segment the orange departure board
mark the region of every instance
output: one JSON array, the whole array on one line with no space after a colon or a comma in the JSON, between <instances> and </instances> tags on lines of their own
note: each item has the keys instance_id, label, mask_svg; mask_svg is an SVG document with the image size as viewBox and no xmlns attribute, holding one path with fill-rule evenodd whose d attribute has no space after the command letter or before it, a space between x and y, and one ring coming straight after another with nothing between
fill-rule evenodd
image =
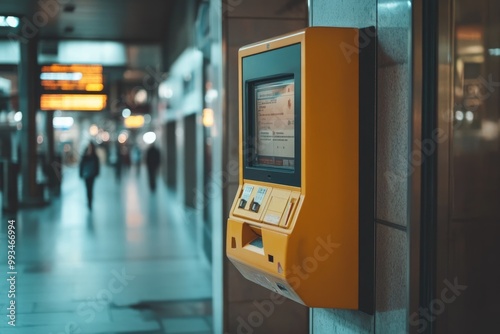
<instances>
[{"instance_id":1,"label":"orange departure board","mask_svg":"<svg viewBox=\"0 0 500 334\"><path fill-rule=\"evenodd\" d=\"M107 95L103 94L42 94L40 100L40 109L46 111L56 110L75 111L102 111L106 106Z\"/></svg>"},{"instance_id":2,"label":"orange departure board","mask_svg":"<svg viewBox=\"0 0 500 334\"><path fill-rule=\"evenodd\" d=\"M70 91L93 92L99 92L103 90L103 67L100 65L92 65L78 64L68 65L54 64L50 65L42 66L40 76L42 89L46 92L53 91Z\"/></svg>"}]
</instances>

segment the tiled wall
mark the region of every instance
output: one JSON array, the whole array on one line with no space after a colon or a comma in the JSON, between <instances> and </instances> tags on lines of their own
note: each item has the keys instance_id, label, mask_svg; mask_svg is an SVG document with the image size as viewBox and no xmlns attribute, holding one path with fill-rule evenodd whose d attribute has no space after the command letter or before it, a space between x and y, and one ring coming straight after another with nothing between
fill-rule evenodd
<instances>
[{"instance_id":1,"label":"tiled wall","mask_svg":"<svg viewBox=\"0 0 500 334\"><path fill-rule=\"evenodd\" d=\"M377 159L376 218L374 222L376 226L376 312L373 317L360 312L324 309L312 309L312 333L405 333L407 320L408 248L407 225L408 221L408 191L409 161L408 161L411 77L409 56L411 43L411 1L393 0L312 0L312 25L317 26L361 27L376 26L378 35L377 50Z\"/></svg>"},{"instance_id":2,"label":"tiled wall","mask_svg":"<svg viewBox=\"0 0 500 334\"><path fill-rule=\"evenodd\" d=\"M407 319L408 261L408 249L409 239L407 234L408 216L408 183L412 165L408 159L409 153L409 131L411 87L411 67L409 55L411 47L411 1L395 1L379 0L377 5L378 49L378 76L377 85L378 93L377 116L377 219L376 302L376 333L400 333L406 330Z\"/></svg>"}]
</instances>

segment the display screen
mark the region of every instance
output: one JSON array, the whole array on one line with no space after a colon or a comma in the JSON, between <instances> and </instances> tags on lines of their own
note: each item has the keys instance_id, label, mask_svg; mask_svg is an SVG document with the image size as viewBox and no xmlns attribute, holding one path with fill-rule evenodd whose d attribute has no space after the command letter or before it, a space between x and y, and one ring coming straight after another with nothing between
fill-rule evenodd
<instances>
[{"instance_id":1,"label":"display screen","mask_svg":"<svg viewBox=\"0 0 500 334\"><path fill-rule=\"evenodd\" d=\"M40 98L40 109L46 111L54 110L73 111L101 111L106 107L107 95L103 94L42 94Z\"/></svg>"},{"instance_id":2,"label":"display screen","mask_svg":"<svg viewBox=\"0 0 500 334\"><path fill-rule=\"evenodd\" d=\"M287 79L274 82L255 85L254 88L256 124L255 131L256 147L257 151L255 163L256 166L269 166L293 170L295 163L295 130L294 85L294 79Z\"/></svg>"},{"instance_id":3,"label":"display screen","mask_svg":"<svg viewBox=\"0 0 500 334\"><path fill-rule=\"evenodd\" d=\"M301 149L302 143L301 134L302 96L301 43L287 46L248 56L242 57L241 76L241 87L242 145L240 149L242 153L243 175L244 179L301 187L302 155Z\"/></svg>"},{"instance_id":4,"label":"display screen","mask_svg":"<svg viewBox=\"0 0 500 334\"><path fill-rule=\"evenodd\" d=\"M79 64L69 65L53 64L53 65L42 66L40 76L42 89L46 92L52 91L95 92L100 92L104 90L103 82L103 66L99 65L89 65Z\"/></svg>"}]
</instances>

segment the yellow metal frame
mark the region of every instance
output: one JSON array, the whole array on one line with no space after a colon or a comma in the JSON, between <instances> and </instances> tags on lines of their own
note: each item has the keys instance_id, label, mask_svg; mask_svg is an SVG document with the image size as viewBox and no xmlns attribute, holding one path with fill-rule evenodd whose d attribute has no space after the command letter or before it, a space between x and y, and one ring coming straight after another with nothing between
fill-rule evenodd
<instances>
[{"instance_id":1,"label":"yellow metal frame","mask_svg":"<svg viewBox=\"0 0 500 334\"><path fill-rule=\"evenodd\" d=\"M239 55L240 174L239 188L232 206L227 227L227 255L245 277L272 290L310 307L358 309L359 251L359 60L357 52L345 53L346 48L356 48L360 30L351 28L318 28L314 27L240 48ZM301 187L294 187L243 179L243 142L242 59L257 54L297 43L301 43L301 151ZM267 188L259 213L248 211L248 205L242 209L238 206L245 185ZM264 219L272 201L275 212L283 212L278 224L267 224ZM262 237L263 249L260 253L249 242ZM287 201L286 211L281 211L283 201Z\"/></svg>"}]
</instances>

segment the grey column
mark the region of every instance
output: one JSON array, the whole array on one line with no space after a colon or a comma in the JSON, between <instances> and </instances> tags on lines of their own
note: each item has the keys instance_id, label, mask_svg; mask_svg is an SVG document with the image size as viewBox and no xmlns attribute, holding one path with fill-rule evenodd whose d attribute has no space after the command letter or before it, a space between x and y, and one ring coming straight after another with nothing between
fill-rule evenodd
<instances>
[{"instance_id":1,"label":"grey column","mask_svg":"<svg viewBox=\"0 0 500 334\"><path fill-rule=\"evenodd\" d=\"M20 155L22 181L21 200L24 204L34 204L40 202L41 198L36 180L37 163L36 120L36 112L38 108L37 93L37 85L39 81L39 76L37 62L37 50L38 40L35 38L20 41L20 62L18 68L19 105L23 115L22 121L21 142L21 157Z\"/></svg>"},{"instance_id":2,"label":"grey column","mask_svg":"<svg viewBox=\"0 0 500 334\"><path fill-rule=\"evenodd\" d=\"M45 156L46 162L44 167L47 175L48 181L48 186L52 193L57 187L57 178L59 175L61 166L59 165L59 161L56 161L54 143L54 134L53 119L54 111L46 111L46 120L45 129L47 145L46 148L47 148Z\"/></svg>"}]
</instances>

